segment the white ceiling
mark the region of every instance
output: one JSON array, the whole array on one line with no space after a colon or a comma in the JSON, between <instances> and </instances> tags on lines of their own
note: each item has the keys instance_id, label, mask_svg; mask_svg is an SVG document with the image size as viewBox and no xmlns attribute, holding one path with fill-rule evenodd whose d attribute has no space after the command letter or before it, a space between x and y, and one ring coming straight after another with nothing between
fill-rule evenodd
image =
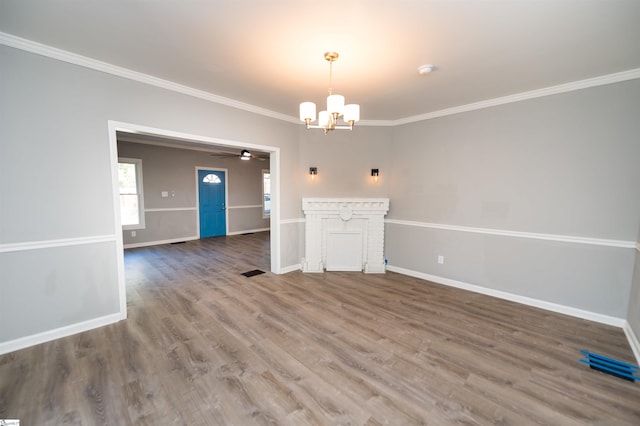
<instances>
[{"instance_id":1,"label":"white ceiling","mask_svg":"<svg viewBox=\"0 0 640 426\"><path fill-rule=\"evenodd\" d=\"M297 118L299 102L310 100L323 106L328 84L328 65L322 54L329 49L339 52L340 58L334 65L334 92L345 96L347 103L360 103L362 120L396 120L467 104L628 70L640 68L640 0L573 0L485 1L479 0L405 1L361 0L357 1L259 0L119 0L99 1L77 0L0 0L0 31ZM427 63L435 64L437 71L427 76L417 75L417 66Z\"/></svg>"}]
</instances>

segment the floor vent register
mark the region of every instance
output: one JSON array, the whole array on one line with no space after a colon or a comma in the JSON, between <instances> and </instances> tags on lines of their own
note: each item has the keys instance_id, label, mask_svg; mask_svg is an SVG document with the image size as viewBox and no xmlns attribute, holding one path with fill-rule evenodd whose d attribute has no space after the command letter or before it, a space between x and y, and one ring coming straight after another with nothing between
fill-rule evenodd
<instances>
[{"instance_id":1,"label":"floor vent register","mask_svg":"<svg viewBox=\"0 0 640 426\"><path fill-rule=\"evenodd\" d=\"M579 361L588 365L593 369L612 375L619 378L633 382L636 380L640 380L640 376L637 376L639 367L601 355L581 349L580 352L585 356Z\"/></svg>"},{"instance_id":2,"label":"floor vent register","mask_svg":"<svg viewBox=\"0 0 640 426\"><path fill-rule=\"evenodd\" d=\"M252 277L258 275L266 273L262 270L256 269L241 274L246 277Z\"/></svg>"}]
</instances>

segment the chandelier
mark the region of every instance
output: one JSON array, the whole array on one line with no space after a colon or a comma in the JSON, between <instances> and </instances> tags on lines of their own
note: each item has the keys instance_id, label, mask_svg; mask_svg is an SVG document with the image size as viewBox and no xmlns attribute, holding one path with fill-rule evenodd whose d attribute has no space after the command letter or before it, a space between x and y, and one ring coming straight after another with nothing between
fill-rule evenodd
<instances>
[{"instance_id":1,"label":"chandelier","mask_svg":"<svg viewBox=\"0 0 640 426\"><path fill-rule=\"evenodd\" d=\"M338 59L339 54L335 52L325 52L324 57L329 63L329 85L327 101L327 109L318 113L318 125L310 124L316 120L316 105L312 102L304 102L300 104L300 120L305 122L307 129L315 128L324 130L325 135L331 130L352 130L353 126L360 118L360 108L358 104L351 104L345 105L344 100L344 96L332 93L332 70L333 62ZM338 120L341 116L346 125L338 125Z\"/></svg>"}]
</instances>

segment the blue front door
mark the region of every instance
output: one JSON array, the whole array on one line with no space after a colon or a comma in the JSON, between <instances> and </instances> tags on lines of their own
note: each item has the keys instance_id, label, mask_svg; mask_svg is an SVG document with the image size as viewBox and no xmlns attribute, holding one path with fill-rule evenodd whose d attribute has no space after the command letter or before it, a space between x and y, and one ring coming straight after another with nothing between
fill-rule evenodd
<instances>
[{"instance_id":1,"label":"blue front door","mask_svg":"<svg viewBox=\"0 0 640 426\"><path fill-rule=\"evenodd\" d=\"M226 177L224 171L204 170L198 170L199 215L200 219L200 238L203 238L215 236L226 235L226 216L225 193L225 181Z\"/></svg>"}]
</instances>

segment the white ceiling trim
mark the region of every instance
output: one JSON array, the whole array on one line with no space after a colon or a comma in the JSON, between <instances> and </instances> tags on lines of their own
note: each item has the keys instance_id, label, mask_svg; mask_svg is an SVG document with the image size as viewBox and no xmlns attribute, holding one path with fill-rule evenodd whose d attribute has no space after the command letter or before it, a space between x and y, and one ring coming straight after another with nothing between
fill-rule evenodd
<instances>
[{"instance_id":1,"label":"white ceiling trim","mask_svg":"<svg viewBox=\"0 0 640 426\"><path fill-rule=\"evenodd\" d=\"M0 31L0 44L99 71L158 87L201 99L295 124L301 124L298 118L228 98L152 76L73 53L6 33ZM378 126L382 127L397 126L501 105L593 87L636 79L640 78L640 68L539 89L445 109L395 120L363 120L359 122L359 126Z\"/></svg>"},{"instance_id":2,"label":"white ceiling trim","mask_svg":"<svg viewBox=\"0 0 640 426\"><path fill-rule=\"evenodd\" d=\"M535 90L487 100L460 106L391 121L394 126L427 120L455 114L477 110L511 103L578 90L640 78L640 68L630 70L568 83Z\"/></svg>"},{"instance_id":3,"label":"white ceiling trim","mask_svg":"<svg viewBox=\"0 0 640 426\"><path fill-rule=\"evenodd\" d=\"M297 117L293 117L263 108L224 97L159 78L73 53L9 34L0 32L0 44L37 54L84 67L158 87L224 105L296 124L300 123Z\"/></svg>"}]
</instances>

